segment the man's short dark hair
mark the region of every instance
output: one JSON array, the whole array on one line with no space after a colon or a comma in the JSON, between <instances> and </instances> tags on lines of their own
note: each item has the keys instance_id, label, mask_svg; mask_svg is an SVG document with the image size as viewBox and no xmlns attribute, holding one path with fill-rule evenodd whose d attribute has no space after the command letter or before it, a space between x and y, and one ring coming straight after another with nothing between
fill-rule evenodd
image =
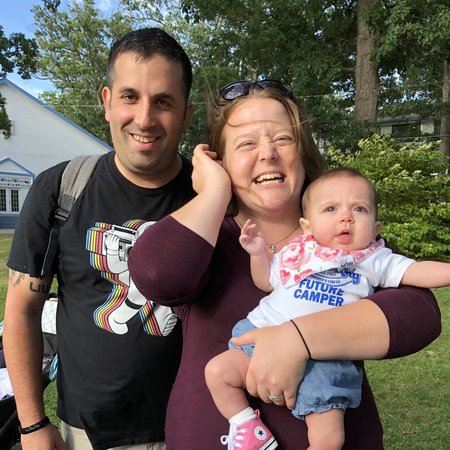
<instances>
[{"instance_id":1,"label":"man's short dark hair","mask_svg":"<svg viewBox=\"0 0 450 450\"><path fill-rule=\"evenodd\" d=\"M192 66L189 58L184 50L178 42L171 36L163 30L158 28L142 28L128 33L114 43L109 53L108 64L108 83L111 88L114 77L114 66L117 58L120 54L130 52L136 54L138 59L144 59L149 58L155 55L161 55L175 62L179 62L182 66L183 78L183 85L186 101L189 97L192 83Z\"/></svg>"}]
</instances>

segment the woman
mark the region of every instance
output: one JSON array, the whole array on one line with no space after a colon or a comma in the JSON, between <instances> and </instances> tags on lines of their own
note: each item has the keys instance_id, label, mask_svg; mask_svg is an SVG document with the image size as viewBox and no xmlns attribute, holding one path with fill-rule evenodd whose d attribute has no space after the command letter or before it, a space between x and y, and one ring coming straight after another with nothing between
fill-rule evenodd
<instances>
[{"instance_id":1,"label":"woman","mask_svg":"<svg viewBox=\"0 0 450 450\"><path fill-rule=\"evenodd\" d=\"M324 164L314 143L305 114L288 87L277 81L235 82L223 88L210 113L211 149L217 151L222 165L214 160L216 156L206 145L196 147L193 159L194 169L193 180L198 196L182 208L153 226L138 240L130 254L129 265L131 274L139 290L154 301L174 307L183 324L184 341L182 361L169 403L166 422L167 450L212 450L221 448L219 438L228 432L228 424L215 407L204 380L204 368L209 359L226 349L232 326L259 302L264 293L254 286L250 274L249 256L239 245L240 225L250 218L263 232L267 240L267 257L278 251L297 230L301 194L305 187L323 171ZM351 305L297 318L296 322L314 359L347 359L358 360L400 356L418 351L438 336L440 331L440 316L435 300L429 291L409 288L385 290ZM262 419L270 426L281 449L299 450L308 448L307 431L304 423L294 418L285 406L276 406L270 399L283 395L287 406L293 407L296 389L308 357L308 351L291 322L279 326L257 329L235 340L236 345L255 342L255 349L247 379L247 390L260 398L250 398L252 407L260 410ZM364 376L361 406L345 414L346 449L382 449L382 429L370 388ZM230 197L234 216L223 219Z\"/></svg>"}]
</instances>

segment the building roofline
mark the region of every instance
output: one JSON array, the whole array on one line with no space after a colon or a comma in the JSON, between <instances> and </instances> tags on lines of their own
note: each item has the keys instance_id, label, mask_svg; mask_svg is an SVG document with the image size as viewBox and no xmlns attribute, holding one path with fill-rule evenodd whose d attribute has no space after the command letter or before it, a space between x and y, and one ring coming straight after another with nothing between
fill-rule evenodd
<instances>
[{"instance_id":1,"label":"building roofline","mask_svg":"<svg viewBox=\"0 0 450 450\"><path fill-rule=\"evenodd\" d=\"M105 148L106 150L110 151L114 150L110 146L86 130L58 112L14 83L7 78L8 77L0 78L0 85L4 84L8 85L33 101L47 110L52 114L56 116L61 119L69 125L77 129L90 138L94 140Z\"/></svg>"}]
</instances>

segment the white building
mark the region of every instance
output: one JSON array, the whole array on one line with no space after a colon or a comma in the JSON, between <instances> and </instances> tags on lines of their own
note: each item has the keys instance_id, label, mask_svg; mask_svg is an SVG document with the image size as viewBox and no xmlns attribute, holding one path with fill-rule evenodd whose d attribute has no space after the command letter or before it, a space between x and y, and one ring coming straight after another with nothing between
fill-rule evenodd
<instances>
[{"instance_id":1,"label":"white building","mask_svg":"<svg viewBox=\"0 0 450 450\"><path fill-rule=\"evenodd\" d=\"M385 117L378 119L378 123L381 133L389 134L395 137L399 137L406 141L412 141L420 136L425 136L429 138L433 137L437 138L439 137L435 119L428 117L422 117L417 114L407 114L407 115L392 117Z\"/></svg>"},{"instance_id":2,"label":"white building","mask_svg":"<svg viewBox=\"0 0 450 450\"><path fill-rule=\"evenodd\" d=\"M52 109L4 77L0 82L0 93L6 100L6 110L9 118L12 123L12 133L10 137L5 139L0 132L0 228L15 228L19 213L29 189L38 174L44 170L56 164L70 159L77 155L84 154L103 154L113 150L109 146L91 134Z\"/></svg>"}]
</instances>

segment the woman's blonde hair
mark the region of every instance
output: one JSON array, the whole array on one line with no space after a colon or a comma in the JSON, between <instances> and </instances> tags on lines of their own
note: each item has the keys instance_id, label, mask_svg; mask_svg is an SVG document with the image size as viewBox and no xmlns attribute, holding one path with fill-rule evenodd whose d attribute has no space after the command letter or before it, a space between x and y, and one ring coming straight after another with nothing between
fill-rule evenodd
<instances>
[{"instance_id":1,"label":"woman's blonde hair","mask_svg":"<svg viewBox=\"0 0 450 450\"><path fill-rule=\"evenodd\" d=\"M281 103L285 108L290 118L294 133L295 139L298 145L297 150L305 171L305 179L301 194L302 194L309 184L321 175L326 169L326 163L323 157L320 153L314 140L306 112L297 99L288 97L279 90L275 88L262 88L256 84L251 86L248 94L236 98L232 100L225 100L220 94L213 98L209 103L208 111L209 143L211 150L215 151L223 160L225 145L223 131L226 124L229 124L228 120L233 111L241 104L250 98L272 99ZM227 215L237 215L238 211L238 205L236 200L233 195Z\"/></svg>"}]
</instances>

